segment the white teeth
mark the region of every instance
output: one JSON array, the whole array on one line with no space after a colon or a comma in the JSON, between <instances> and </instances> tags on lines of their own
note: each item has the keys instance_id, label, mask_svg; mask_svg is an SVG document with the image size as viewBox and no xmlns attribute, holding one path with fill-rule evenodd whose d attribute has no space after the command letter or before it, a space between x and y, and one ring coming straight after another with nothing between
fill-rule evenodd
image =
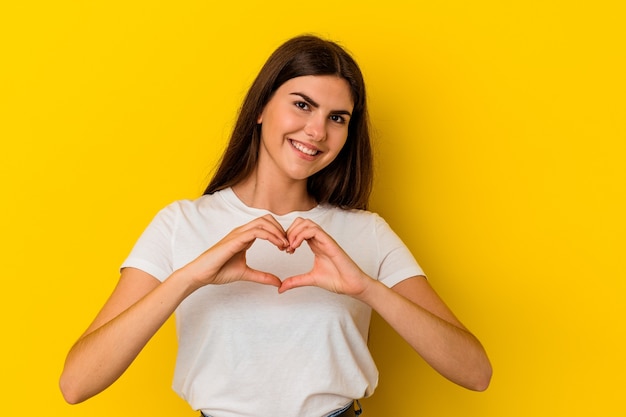
<instances>
[{"instance_id":1,"label":"white teeth","mask_svg":"<svg viewBox=\"0 0 626 417\"><path fill-rule=\"evenodd\" d=\"M316 150L310 149L299 143L292 141L291 142L291 143L295 148L304 153L311 156L318 154L318 151Z\"/></svg>"}]
</instances>

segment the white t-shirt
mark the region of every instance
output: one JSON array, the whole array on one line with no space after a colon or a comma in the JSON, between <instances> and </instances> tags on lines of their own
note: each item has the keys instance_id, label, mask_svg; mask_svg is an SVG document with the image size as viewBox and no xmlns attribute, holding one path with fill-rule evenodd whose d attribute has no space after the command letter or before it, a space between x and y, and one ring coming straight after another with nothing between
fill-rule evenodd
<instances>
[{"instance_id":1,"label":"white t-shirt","mask_svg":"<svg viewBox=\"0 0 626 417\"><path fill-rule=\"evenodd\" d=\"M182 302L176 312L178 353L173 389L194 408L214 417L319 417L343 406L353 399L371 395L378 383L378 372L367 346L371 309L363 303L348 296L335 294L316 287L297 288L278 295L276 287L247 282L201 287ZM216 243L234 228L269 212L249 207L242 203L230 188L193 200L175 202L161 211L145 231L122 266L141 269L162 281ZM383 219L374 213L358 210L345 210L329 206L319 206L306 212L296 212L274 217L286 230L296 217L308 218L320 225L368 275L390 287L407 278L424 274L406 247ZM313 254L305 243L293 254L285 254L266 241L257 240L247 252L247 263L253 268L270 272L282 279L309 271L313 264Z\"/></svg>"}]
</instances>

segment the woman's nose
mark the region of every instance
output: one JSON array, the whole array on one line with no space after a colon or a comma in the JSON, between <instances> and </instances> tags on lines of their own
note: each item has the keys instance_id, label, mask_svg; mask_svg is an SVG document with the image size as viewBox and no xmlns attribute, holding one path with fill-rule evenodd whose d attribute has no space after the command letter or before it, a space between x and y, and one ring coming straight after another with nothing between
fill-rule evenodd
<instances>
[{"instance_id":1,"label":"woman's nose","mask_svg":"<svg viewBox=\"0 0 626 417\"><path fill-rule=\"evenodd\" d=\"M318 141L323 141L326 137L326 122L325 118L314 116L308 119L307 123L304 128L305 133L311 140Z\"/></svg>"}]
</instances>

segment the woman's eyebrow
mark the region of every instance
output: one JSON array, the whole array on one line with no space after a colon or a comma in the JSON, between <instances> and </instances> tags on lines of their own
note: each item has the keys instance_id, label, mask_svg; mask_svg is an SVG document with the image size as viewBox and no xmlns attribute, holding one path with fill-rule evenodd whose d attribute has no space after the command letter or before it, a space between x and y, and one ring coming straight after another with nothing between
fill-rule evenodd
<instances>
[{"instance_id":1,"label":"woman's eyebrow","mask_svg":"<svg viewBox=\"0 0 626 417\"><path fill-rule=\"evenodd\" d=\"M314 100L310 97L304 93L298 92L292 92L294 93L290 93L290 95L296 95L300 97L305 101L315 108L319 108L319 104ZM337 111L332 111L333 114L338 114L351 116L350 112L346 110L335 110Z\"/></svg>"}]
</instances>

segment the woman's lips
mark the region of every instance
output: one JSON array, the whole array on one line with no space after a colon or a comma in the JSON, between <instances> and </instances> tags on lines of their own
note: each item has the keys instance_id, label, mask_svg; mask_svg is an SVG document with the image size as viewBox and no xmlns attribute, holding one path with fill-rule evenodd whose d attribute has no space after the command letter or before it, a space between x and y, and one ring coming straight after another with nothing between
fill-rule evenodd
<instances>
[{"instance_id":1,"label":"woman's lips","mask_svg":"<svg viewBox=\"0 0 626 417\"><path fill-rule=\"evenodd\" d=\"M290 140L291 145L296 149L301 152L307 155L311 156L315 156L322 152L317 149L309 147L304 144L303 143L292 140Z\"/></svg>"}]
</instances>

